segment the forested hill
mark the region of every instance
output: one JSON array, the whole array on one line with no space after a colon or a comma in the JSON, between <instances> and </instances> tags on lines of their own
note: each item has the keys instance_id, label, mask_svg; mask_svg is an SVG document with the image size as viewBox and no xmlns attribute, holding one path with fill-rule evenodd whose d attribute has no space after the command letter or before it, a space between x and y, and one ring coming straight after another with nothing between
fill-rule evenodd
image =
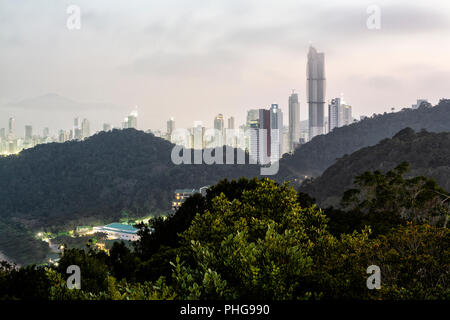
<instances>
[{"instance_id":1,"label":"forested hill","mask_svg":"<svg viewBox=\"0 0 450 320\"><path fill-rule=\"evenodd\" d=\"M327 135L323 135L317 136L307 143L299 147L292 156L286 155L281 162L281 166L290 171L289 175L293 177L298 177L306 175L311 176L319 176L323 171L334 163L336 159L348 154L350 154L362 148L374 145L386 138L390 138L404 128L409 127L416 131L423 129L432 132L450 132L450 100L446 99L442 99L436 107L422 107L416 110L408 109L399 112L373 116L348 126L337 128Z\"/></svg>"},{"instance_id":2,"label":"forested hill","mask_svg":"<svg viewBox=\"0 0 450 320\"><path fill-rule=\"evenodd\" d=\"M174 190L178 188L197 188L215 183L224 178L250 177L259 175L259 167L254 165L174 165L171 160L172 144L154 135L131 129L99 133L82 142L51 143L25 150L18 155L0 159L0 220L9 219L29 228L54 226L60 228L65 224L73 223L88 224L93 221L118 219L123 209L137 216L150 213L169 211Z\"/></svg>"},{"instance_id":3,"label":"forested hill","mask_svg":"<svg viewBox=\"0 0 450 320\"><path fill-rule=\"evenodd\" d=\"M407 175L412 176L422 175L435 178L438 184L448 191L450 190L450 133L433 133L422 131L415 133L410 127L402 130L391 139L385 139L376 145L364 148L350 155L343 157L330 167L319 177L315 179L310 183L304 183L299 190L316 198L321 206L333 205L337 204L345 190L353 187L353 178L368 170L372 171L377 170L385 172L405 161L410 164L410 170Z\"/></svg>"}]
</instances>

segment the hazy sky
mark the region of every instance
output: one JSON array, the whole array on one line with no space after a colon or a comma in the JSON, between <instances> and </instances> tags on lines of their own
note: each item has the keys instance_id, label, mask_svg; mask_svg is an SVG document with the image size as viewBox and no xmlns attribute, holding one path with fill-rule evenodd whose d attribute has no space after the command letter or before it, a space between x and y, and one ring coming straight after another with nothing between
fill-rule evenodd
<instances>
[{"instance_id":1,"label":"hazy sky","mask_svg":"<svg viewBox=\"0 0 450 320\"><path fill-rule=\"evenodd\" d=\"M163 129L169 117L174 117L178 128L192 126L194 120L202 120L206 126L212 126L214 116L218 113L236 117L239 124L243 122L248 109L266 107L273 103L279 104L287 116L288 96L293 88L300 94L301 119L307 119L306 90L306 55L310 43L326 55L327 100L344 93L345 100L353 106L355 116L385 112L392 107L409 106L418 98L427 98L434 104L442 97L450 98L450 0L371 1L235 0L124 0L120 1L106 0L65 1L61 0L0 0L0 105L50 93L54 93L81 102L109 103L123 106L124 116L138 104L140 129ZM81 30L68 30L66 9L71 3L81 7ZM381 8L381 30L371 30L366 27L367 7L374 4ZM103 121L119 124L122 119L114 117ZM6 126L7 118L1 118L0 127Z\"/></svg>"}]
</instances>

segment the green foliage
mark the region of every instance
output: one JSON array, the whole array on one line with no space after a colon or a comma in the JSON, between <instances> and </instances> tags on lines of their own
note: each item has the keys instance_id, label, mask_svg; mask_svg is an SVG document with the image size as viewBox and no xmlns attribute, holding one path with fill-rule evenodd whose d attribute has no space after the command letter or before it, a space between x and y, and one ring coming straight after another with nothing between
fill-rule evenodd
<instances>
[{"instance_id":1,"label":"green foliage","mask_svg":"<svg viewBox=\"0 0 450 320\"><path fill-rule=\"evenodd\" d=\"M416 223L425 223L443 226L447 221L450 210L449 194L444 190L438 186L434 180L422 176L406 179L402 176L407 172L409 167L408 163L405 162L383 175L380 171L370 172L368 171L361 175L355 178L355 184L360 188L347 190L344 194L342 201L343 206L349 210L358 211L364 216L364 222L374 227L377 232L382 233L386 233L392 226L399 225L407 221L412 221Z\"/></svg>"},{"instance_id":2,"label":"green foliage","mask_svg":"<svg viewBox=\"0 0 450 320\"><path fill-rule=\"evenodd\" d=\"M357 197L352 210L361 214L363 224L357 224L358 216L337 220L348 225L330 232L328 224L338 217L337 211L327 215L306 196L297 194L294 189L286 184L280 185L269 179L254 180L224 181L213 187L207 197L196 196L167 220L157 219L152 221L152 234L148 226L142 225L140 231L144 236L133 251L122 242L114 244L109 254L92 248L88 251L77 249L65 250L57 268L39 268L31 267L16 269L6 263L0 263L0 299L100 300L131 300L176 299L199 300L256 299L275 300L358 299L450 299L449 283L450 267L450 233L446 227L438 222L431 226L425 218L399 224L387 223L383 233L373 234L363 217L376 209L372 222L377 227L385 217L382 211L392 208L388 201L397 201L407 212L417 210L417 195L412 202L406 191L417 186L438 187L422 179L403 179L406 164L387 174L368 173L359 179L362 190L359 194L352 192L352 197L367 193L369 201ZM66 285L66 270L68 265L78 265L81 270L81 290L69 290ZM367 269L371 265L381 266L381 290L369 290L366 285ZM162 230L169 232L171 225L178 231L171 234L176 239L169 240ZM428 205L430 198L425 197L423 210L434 209ZM388 195L382 188L390 188L397 195ZM379 184L380 191L366 191ZM153 244L159 245L156 249L146 248ZM375 197L385 197L384 203ZM420 215L433 218L431 213Z\"/></svg>"},{"instance_id":3,"label":"green foliage","mask_svg":"<svg viewBox=\"0 0 450 320\"><path fill-rule=\"evenodd\" d=\"M387 299L450 299L450 231L446 228L434 227L426 224L422 225L414 225L408 222L408 225L400 227L388 234L381 236L375 243L372 253L375 263L381 267L383 284L380 295Z\"/></svg>"},{"instance_id":4,"label":"green foliage","mask_svg":"<svg viewBox=\"0 0 450 320\"><path fill-rule=\"evenodd\" d=\"M344 191L355 187L355 177L363 175L367 171L375 171L385 174L405 162L409 162L409 171L405 172L408 178L423 176L434 179L445 190L450 191L450 133L434 133L423 131L415 133L410 127L400 131L391 139L385 139L372 146L364 148L341 158L323 172L322 176L306 181L298 190L317 198L317 203L323 207L339 205L339 201ZM377 177L372 175L364 178L367 182L371 180L375 182ZM425 183L425 181L417 181L410 181L414 184ZM390 179L395 183L395 176ZM426 196L419 193L418 197Z\"/></svg>"},{"instance_id":5,"label":"green foliage","mask_svg":"<svg viewBox=\"0 0 450 320\"><path fill-rule=\"evenodd\" d=\"M90 292L97 293L106 290L108 283L108 268L106 264L107 256L104 252L92 252L87 253L83 250L79 249L68 249L70 250L65 250L59 262L57 269L63 276L66 281L68 276L66 273L67 268L71 265L76 265L80 267L81 273L81 287L85 290Z\"/></svg>"},{"instance_id":6,"label":"green foliage","mask_svg":"<svg viewBox=\"0 0 450 320\"><path fill-rule=\"evenodd\" d=\"M40 240L35 239L34 234L33 234L19 223L8 219L2 221L0 216L0 252L13 259L17 263L21 265L35 264L45 259L50 252L48 244Z\"/></svg>"},{"instance_id":7,"label":"green foliage","mask_svg":"<svg viewBox=\"0 0 450 320\"><path fill-rule=\"evenodd\" d=\"M27 243L18 245L20 250L24 250L38 260L45 258L38 241L31 243L25 235L43 230L54 232L61 230L73 229L79 225L98 225L121 220L126 221L151 214L156 216L169 212L174 190L187 187L197 188L215 183L224 178L251 177L259 175L259 165L175 165L171 160L171 152L174 145L167 141L148 133L131 129L99 133L82 142L76 141L40 145L23 151L17 156L0 158L0 180L5 187L0 188L0 220L23 236ZM3 238L0 231L0 250L12 258L20 258L22 262L30 262L20 253L10 249L10 236Z\"/></svg>"},{"instance_id":8,"label":"green foliage","mask_svg":"<svg viewBox=\"0 0 450 320\"><path fill-rule=\"evenodd\" d=\"M50 282L48 280L45 274L45 269L37 267L33 265L21 268L17 268L4 262L0 264L0 300L14 300L18 299L39 300L43 300L48 299L49 295Z\"/></svg>"},{"instance_id":9,"label":"green foliage","mask_svg":"<svg viewBox=\"0 0 450 320\"><path fill-rule=\"evenodd\" d=\"M217 273L227 283L229 290L241 298L291 299L298 284L296 278L311 273L312 261L308 254L315 240L325 232L325 217L315 208L302 209L296 201L297 193L287 185L279 186L272 181L265 179L256 182L256 189L242 191L242 200L235 199L231 202L222 194L213 199L213 208L202 215L197 215L191 226L184 234L185 241L190 242L200 269L204 272L210 270Z\"/></svg>"}]
</instances>

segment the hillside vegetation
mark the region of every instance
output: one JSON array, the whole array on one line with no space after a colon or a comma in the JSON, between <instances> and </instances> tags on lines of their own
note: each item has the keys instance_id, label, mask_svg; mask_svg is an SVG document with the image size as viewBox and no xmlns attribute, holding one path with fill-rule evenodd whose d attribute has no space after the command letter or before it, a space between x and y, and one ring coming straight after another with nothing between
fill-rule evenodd
<instances>
[{"instance_id":1,"label":"hillside vegetation","mask_svg":"<svg viewBox=\"0 0 450 320\"><path fill-rule=\"evenodd\" d=\"M0 233L5 234L0 239L0 251L13 258L19 258L17 262L22 263L37 261L45 257L45 250L27 250L33 254L25 259L15 253L30 249L31 235L38 231L59 231L79 225L95 225L118 221L125 210L130 218L170 212L174 190L181 188L197 188L215 183L224 178L252 177L259 175L259 165L175 165L171 159L171 152L174 145L154 135L131 129L99 133L82 142L74 141L41 145L23 151L19 154L0 159ZM22 234L28 241L16 241L16 234Z\"/></svg>"},{"instance_id":2,"label":"hillside vegetation","mask_svg":"<svg viewBox=\"0 0 450 320\"><path fill-rule=\"evenodd\" d=\"M82 142L74 141L41 145L23 151L19 154L0 159L0 251L21 263L41 261L48 252L42 245L35 242L33 235L39 231L59 231L73 228L78 225L97 225L119 220L125 212L130 218L169 213L174 190L180 188L197 188L207 185L211 185L224 178L260 177L260 168L256 165L175 165L170 158L173 144L153 135L132 129L99 133ZM271 178L279 182L296 180L301 182L306 176L318 176L339 158L363 148L374 145L407 127L417 130L424 129L435 132L450 131L450 100L442 99L438 105L376 116L345 127L339 128L328 134L316 137L310 142L302 146L291 156L287 155L281 160L279 173ZM448 190L448 168L444 165L448 158L442 147L431 142L418 148L427 152L430 158L419 159L416 154L423 154L413 148L401 151L402 159L411 162L413 175L415 167L422 168L420 174L436 177L441 185ZM320 200L334 196L339 197L345 186L351 185L351 179L359 172L355 166L351 171L345 171L344 185L331 183L317 191L309 191ZM397 157L394 151L390 151L393 160ZM372 169L361 164L361 170ZM384 162L384 166L395 165Z\"/></svg>"},{"instance_id":3,"label":"hillside vegetation","mask_svg":"<svg viewBox=\"0 0 450 320\"><path fill-rule=\"evenodd\" d=\"M342 157L319 177L310 181L305 181L299 190L314 197L322 206L337 205L345 190L353 187L354 178L367 170L385 172L394 168L403 162L408 162L410 166L409 177L422 175L434 178L440 186L446 190L450 190L450 133L432 133L425 131L415 132L410 128L406 128L397 133L392 139L384 139L375 146L363 148L349 155Z\"/></svg>"},{"instance_id":4,"label":"hillside vegetation","mask_svg":"<svg viewBox=\"0 0 450 320\"><path fill-rule=\"evenodd\" d=\"M134 249L127 248L124 243L115 243L109 253L94 248L65 250L58 265L47 268L28 267L15 270L7 264L0 264L0 299L97 300L276 300L319 300L323 299L366 300L446 300L450 298L449 229L442 225L442 219L449 213L439 212L439 223L432 222L433 217L427 214L421 219L408 215L387 220L386 215L392 214L382 205L386 195L381 193L370 197L370 210L374 210L370 220L363 219L356 228L338 216L327 215L316 206L307 204L292 187L286 184L280 185L269 179L243 179L236 181L221 181L210 189L205 197L199 194L188 199L177 212L166 219L155 218L149 222L154 231L150 234L148 225L140 225L140 240L134 243ZM397 210L412 212L418 207L431 213L443 207L435 201L442 197L429 194L415 204L406 201L398 203ZM376 175L382 181L390 181L394 190L414 187L418 183L402 179L406 165L397 168L397 172L385 176L367 172L367 176ZM82 273L80 290L67 289L67 266L78 265ZM367 290L375 283L368 276L368 266L379 266L382 280L379 290ZM357 204L355 209L364 211L369 208L363 191L372 183L363 179L359 190L362 202ZM337 232L333 225L342 227L346 232ZM433 182L425 178L421 181L428 184Z\"/></svg>"},{"instance_id":5,"label":"hillside vegetation","mask_svg":"<svg viewBox=\"0 0 450 320\"><path fill-rule=\"evenodd\" d=\"M322 135L314 137L311 141L299 147L292 156L286 155L281 162L281 166L285 168L289 173L289 177L318 176L339 158L352 153L362 148L374 145L384 139L393 137L398 132L407 127L417 131L424 129L431 132L450 132L450 100L446 99L442 99L437 106L431 107L430 105L422 107L416 110L408 109L399 112L380 115L376 115L353 124L335 129L327 135Z\"/></svg>"}]
</instances>

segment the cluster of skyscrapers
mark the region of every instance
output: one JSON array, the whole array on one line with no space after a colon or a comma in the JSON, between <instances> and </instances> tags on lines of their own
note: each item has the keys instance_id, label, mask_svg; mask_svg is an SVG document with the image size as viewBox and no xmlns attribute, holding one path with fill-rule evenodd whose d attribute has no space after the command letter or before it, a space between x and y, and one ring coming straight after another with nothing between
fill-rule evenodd
<instances>
[{"instance_id":1,"label":"cluster of skyscrapers","mask_svg":"<svg viewBox=\"0 0 450 320\"><path fill-rule=\"evenodd\" d=\"M345 103L342 98L333 98L328 105L328 117L325 116L326 92L325 60L324 53L317 52L315 48L309 47L307 63L307 84L306 93L309 112L309 118L307 127L301 127L300 114L300 103L298 94L293 91L288 100L288 126L284 126L283 119L283 113L278 104L273 104L267 109L252 109L247 111L246 123L238 128L235 128L234 116L228 119L228 128L225 130L223 113L218 115L214 118L214 129L206 129L200 121L196 121L193 128L185 130L175 130L175 122L172 117L167 123L167 134L161 135L160 131L156 133L176 144L182 145L187 148L200 149L227 145L245 150L259 162L264 164L264 158L272 162L278 160L285 153L291 153L300 145L310 140L316 136L330 132L335 128L353 123L351 106Z\"/></svg>"},{"instance_id":2,"label":"cluster of skyscrapers","mask_svg":"<svg viewBox=\"0 0 450 320\"><path fill-rule=\"evenodd\" d=\"M310 46L307 56L307 65L306 69L307 81L306 96L309 113L308 126L301 126L300 115L300 102L298 94L293 90L288 99L288 125L284 126L283 113L278 104L273 104L269 107L252 109L247 111L246 123L236 128L234 116L228 118L226 128L224 114L218 114L213 120L213 128L207 129L201 121L196 121L193 127L185 130L175 128L175 120L172 118L167 121L167 130L165 135L158 131L152 132L156 135L188 148L199 149L220 147L226 145L248 151L255 161L262 163L277 161L286 153L292 153L300 145L312 139L316 136L330 132L335 128L351 124L353 120L352 115L352 107L344 102L342 98L331 99L328 105L328 117L325 116L326 92L325 59L324 53L318 52L314 47ZM24 148L31 147L39 143L56 142L64 142L70 140L83 140L91 135L90 122L86 119L75 118L72 130L59 130L57 137L49 136L49 129L45 128L42 136L34 135L32 126L25 126L25 139L15 137L14 119L10 117L8 132L4 129L0 129L0 153L5 154L15 153ZM137 128L137 111L132 111L121 124L122 129ZM106 122L103 126L103 131L108 131L114 128Z\"/></svg>"},{"instance_id":3,"label":"cluster of skyscrapers","mask_svg":"<svg viewBox=\"0 0 450 320\"><path fill-rule=\"evenodd\" d=\"M83 140L91 136L91 131L89 119L80 120L79 117L74 118L72 130L59 130L56 135L51 136L49 128L47 127L43 129L42 134L33 134L33 128L30 124L25 126L25 136L20 136L16 134L15 123L15 119L11 117L8 122L8 131L4 128L0 128L0 154L3 155L15 154L24 149L30 148L40 144L55 142L61 143L72 140ZM121 124L122 129L131 128L137 129L137 112L133 111ZM108 123L103 123L103 131L109 131L114 128Z\"/></svg>"}]
</instances>

